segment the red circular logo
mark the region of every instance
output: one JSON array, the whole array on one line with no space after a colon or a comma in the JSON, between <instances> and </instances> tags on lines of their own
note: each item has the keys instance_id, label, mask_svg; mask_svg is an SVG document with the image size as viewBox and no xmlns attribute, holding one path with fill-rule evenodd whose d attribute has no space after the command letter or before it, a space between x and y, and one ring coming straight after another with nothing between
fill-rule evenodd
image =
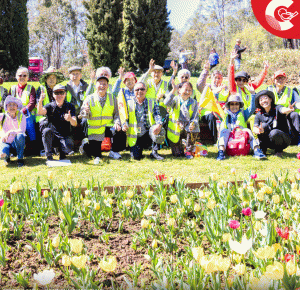
<instances>
[{"instance_id":1,"label":"red circular logo","mask_svg":"<svg viewBox=\"0 0 300 290\"><path fill-rule=\"evenodd\" d=\"M279 37L293 39L300 39L300 0L251 0L252 6L253 11L256 18L263 27L269 32Z\"/></svg>"}]
</instances>

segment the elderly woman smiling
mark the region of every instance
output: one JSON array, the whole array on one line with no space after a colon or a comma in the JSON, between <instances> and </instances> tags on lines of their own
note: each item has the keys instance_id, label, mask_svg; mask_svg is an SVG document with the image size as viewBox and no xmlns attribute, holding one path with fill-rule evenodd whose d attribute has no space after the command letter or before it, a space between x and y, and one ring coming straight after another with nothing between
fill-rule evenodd
<instances>
[{"instance_id":1,"label":"elderly woman smiling","mask_svg":"<svg viewBox=\"0 0 300 290\"><path fill-rule=\"evenodd\" d=\"M13 97L19 98L21 100L24 107L21 111L25 114L28 108L29 113L30 112L35 108L36 102L36 93L35 89L32 85L28 84L29 74L28 69L24 67L20 67L17 71L16 74L16 78L18 82L18 84L11 87L9 91L9 95Z\"/></svg>"},{"instance_id":2,"label":"elderly woman smiling","mask_svg":"<svg viewBox=\"0 0 300 290\"><path fill-rule=\"evenodd\" d=\"M18 168L24 165L23 155L24 151L25 143L26 117L21 112L22 107L22 102L17 98L11 96L7 96L4 106L5 112L6 113L0 114L1 133L0 154L0 158L5 160L7 164L10 160L10 151L12 147L16 150L18 159Z\"/></svg>"}]
</instances>

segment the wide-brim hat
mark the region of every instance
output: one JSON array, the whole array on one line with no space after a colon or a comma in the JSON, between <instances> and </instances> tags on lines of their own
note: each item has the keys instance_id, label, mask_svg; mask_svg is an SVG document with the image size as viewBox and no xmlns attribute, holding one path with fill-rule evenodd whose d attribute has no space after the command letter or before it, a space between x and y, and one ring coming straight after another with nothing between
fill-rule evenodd
<instances>
[{"instance_id":1,"label":"wide-brim hat","mask_svg":"<svg viewBox=\"0 0 300 290\"><path fill-rule=\"evenodd\" d=\"M13 103L17 104L19 112L23 107L22 101L18 98L14 97L10 95L8 95L5 100L4 105L4 110L7 111L7 106L9 103Z\"/></svg>"},{"instance_id":2,"label":"wide-brim hat","mask_svg":"<svg viewBox=\"0 0 300 290\"><path fill-rule=\"evenodd\" d=\"M235 76L235 81L237 78L241 78L242 77L247 79L248 82L250 78L250 76L247 72L243 71L238 72Z\"/></svg>"},{"instance_id":3,"label":"wide-brim hat","mask_svg":"<svg viewBox=\"0 0 300 290\"><path fill-rule=\"evenodd\" d=\"M225 105L225 106L228 110L230 107L229 103L232 102L239 102L240 104L240 108L243 108L244 107L244 103L241 96L238 94L233 94L235 95L231 95L229 96Z\"/></svg>"},{"instance_id":4,"label":"wide-brim hat","mask_svg":"<svg viewBox=\"0 0 300 290\"><path fill-rule=\"evenodd\" d=\"M160 133L156 135L153 132L154 126L156 125L154 125L150 127L149 131L149 135L153 142L159 144L163 144L165 140L166 133L164 128L162 126Z\"/></svg>"},{"instance_id":5,"label":"wide-brim hat","mask_svg":"<svg viewBox=\"0 0 300 290\"><path fill-rule=\"evenodd\" d=\"M45 71L42 76L41 76L39 80L40 84L45 84L47 79L50 75L55 75L57 80L57 84L63 82L65 79L64 75L60 72L49 72Z\"/></svg>"},{"instance_id":6,"label":"wide-brim hat","mask_svg":"<svg viewBox=\"0 0 300 290\"><path fill-rule=\"evenodd\" d=\"M259 98L264 95L266 95L271 98L273 103L275 103L275 96L273 92L269 90L263 90L259 92L258 92L255 97L255 104L256 108L261 108L260 104L259 103Z\"/></svg>"}]
</instances>

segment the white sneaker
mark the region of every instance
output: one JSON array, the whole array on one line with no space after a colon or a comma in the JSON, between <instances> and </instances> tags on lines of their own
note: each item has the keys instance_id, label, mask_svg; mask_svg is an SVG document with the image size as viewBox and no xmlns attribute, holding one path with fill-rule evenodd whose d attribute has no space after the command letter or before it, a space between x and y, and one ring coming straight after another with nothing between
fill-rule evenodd
<instances>
[{"instance_id":1,"label":"white sneaker","mask_svg":"<svg viewBox=\"0 0 300 290\"><path fill-rule=\"evenodd\" d=\"M94 164L97 165L100 163L100 157L96 157L94 160Z\"/></svg>"},{"instance_id":2,"label":"white sneaker","mask_svg":"<svg viewBox=\"0 0 300 290\"><path fill-rule=\"evenodd\" d=\"M40 156L46 156L45 150L41 150L40 152Z\"/></svg>"},{"instance_id":3,"label":"white sneaker","mask_svg":"<svg viewBox=\"0 0 300 290\"><path fill-rule=\"evenodd\" d=\"M122 156L117 152L110 151L109 156L110 157L114 159L122 159Z\"/></svg>"}]
</instances>

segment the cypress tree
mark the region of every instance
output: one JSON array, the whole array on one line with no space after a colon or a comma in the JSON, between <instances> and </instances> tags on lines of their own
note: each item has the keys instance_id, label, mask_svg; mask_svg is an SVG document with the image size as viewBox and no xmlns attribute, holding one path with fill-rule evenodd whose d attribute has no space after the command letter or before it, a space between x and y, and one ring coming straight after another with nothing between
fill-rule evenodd
<instances>
[{"instance_id":1,"label":"cypress tree","mask_svg":"<svg viewBox=\"0 0 300 290\"><path fill-rule=\"evenodd\" d=\"M28 0L2 0L0 28L0 61L1 67L8 71L13 72L21 65L27 67L28 65L29 41L28 22L27 9L26 5Z\"/></svg>"},{"instance_id":2,"label":"cypress tree","mask_svg":"<svg viewBox=\"0 0 300 290\"><path fill-rule=\"evenodd\" d=\"M27 0L11 0L12 14L12 27L11 32L9 37L10 49L10 55L13 62L12 66L10 70L15 71L19 66L23 66L27 67L29 63L29 41L28 20L27 5Z\"/></svg>"},{"instance_id":3,"label":"cypress tree","mask_svg":"<svg viewBox=\"0 0 300 290\"><path fill-rule=\"evenodd\" d=\"M111 68L113 74L118 70L120 63L120 51L119 46L122 36L122 28L123 26L121 17L122 15L122 0L90 0L83 3L88 12L87 17L87 27L85 32L85 36L88 42L88 51L93 67L96 68L102 66L107 66Z\"/></svg>"},{"instance_id":4,"label":"cypress tree","mask_svg":"<svg viewBox=\"0 0 300 290\"><path fill-rule=\"evenodd\" d=\"M169 44L171 37L171 33L172 29L168 19L169 14L167 10L167 0L124 0L123 24L124 22L123 41L121 45L123 55L123 63L126 67L131 69L138 68L139 70L143 70L147 68L151 58L155 59L157 64L163 65L165 59L170 51Z\"/></svg>"}]
</instances>

